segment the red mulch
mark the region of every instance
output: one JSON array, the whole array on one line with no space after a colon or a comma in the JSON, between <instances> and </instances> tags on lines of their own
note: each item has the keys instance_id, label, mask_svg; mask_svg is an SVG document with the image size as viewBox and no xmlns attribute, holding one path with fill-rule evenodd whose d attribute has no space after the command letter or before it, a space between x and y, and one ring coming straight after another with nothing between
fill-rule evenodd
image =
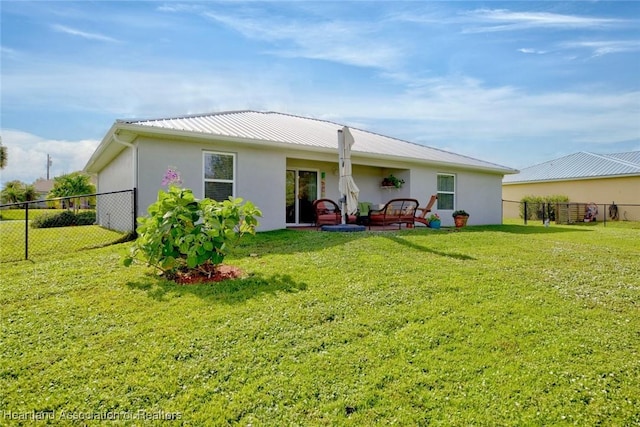
<instances>
[{"instance_id":1,"label":"red mulch","mask_svg":"<svg viewBox=\"0 0 640 427\"><path fill-rule=\"evenodd\" d=\"M240 268L227 265L221 265L215 266L212 264L205 264L196 269L190 269L180 270L170 277L167 278L174 281L179 284L195 284L215 282L220 282L226 280L235 279L243 276L244 272Z\"/></svg>"}]
</instances>

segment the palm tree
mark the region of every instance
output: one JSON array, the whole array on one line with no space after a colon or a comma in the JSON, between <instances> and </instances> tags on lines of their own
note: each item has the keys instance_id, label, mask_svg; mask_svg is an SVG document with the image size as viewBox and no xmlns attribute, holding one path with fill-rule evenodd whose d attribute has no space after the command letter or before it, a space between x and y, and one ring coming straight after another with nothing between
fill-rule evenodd
<instances>
[{"instance_id":1,"label":"palm tree","mask_svg":"<svg viewBox=\"0 0 640 427\"><path fill-rule=\"evenodd\" d=\"M95 193L95 186L90 181L90 177L80 172L72 172L74 173L67 174L54 178L54 184L52 189L47 196L49 198L64 197L68 197ZM76 213L79 208L79 198L76 198L73 204L74 210Z\"/></svg>"},{"instance_id":2,"label":"palm tree","mask_svg":"<svg viewBox=\"0 0 640 427\"><path fill-rule=\"evenodd\" d=\"M28 202L29 201L33 201L37 199L38 195L38 194L34 186L35 185L25 185L23 188L23 196L22 201Z\"/></svg>"},{"instance_id":3,"label":"palm tree","mask_svg":"<svg viewBox=\"0 0 640 427\"><path fill-rule=\"evenodd\" d=\"M23 201L24 190L25 186L21 181L17 180L13 180L6 183L0 195L1 199L3 203L17 203Z\"/></svg>"},{"instance_id":4,"label":"palm tree","mask_svg":"<svg viewBox=\"0 0 640 427\"><path fill-rule=\"evenodd\" d=\"M1 136L0 139L0 169L4 169L6 167L8 159L7 146L6 148L3 144L2 146Z\"/></svg>"}]
</instances>

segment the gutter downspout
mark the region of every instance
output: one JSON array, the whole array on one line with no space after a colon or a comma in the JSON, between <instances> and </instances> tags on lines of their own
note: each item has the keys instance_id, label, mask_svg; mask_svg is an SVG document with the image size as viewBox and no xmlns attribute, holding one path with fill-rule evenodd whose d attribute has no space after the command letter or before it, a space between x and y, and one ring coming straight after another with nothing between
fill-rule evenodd
<instances>
[{"instance_id":1,"label":"gutter downspout","mask_svg":"<svg viewBox=\"0 0 640 427\"><path fill-rule=\"evenodd\" d=\"M132 161L133 195L132 202L133 206L132 217L132 229L135 236L136 234L136 221L138 209L138 199L137 195L138 187L138 173L137 163L138 159L137 146L133 143L124 141L120 139L116 130L113 134L113 140L117 143L129 147L132 151Z\"/></svg>"},{"instance_id":2,"label":"gutter downspout","mask_svg":"<svg viewBox=\"0 0 640 427\"><path fill-rule=\"evenodd\" d=\"M117 143L125 146L131 148L132 152L132 163L133 183L133 188L137 188L138 184L138 178L137 157L138 159L137 152L137 147L135 144L121 140L115 131L113 135L113 140Z\"/></svg>"}]
</instances>

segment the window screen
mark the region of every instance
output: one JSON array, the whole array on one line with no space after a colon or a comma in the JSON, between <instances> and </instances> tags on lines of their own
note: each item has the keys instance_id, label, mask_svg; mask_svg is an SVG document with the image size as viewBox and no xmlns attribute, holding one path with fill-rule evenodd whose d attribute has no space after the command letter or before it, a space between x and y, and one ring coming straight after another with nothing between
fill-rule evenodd
<instances>
[{"instance_id":1,"label":"window screen","mask_svg":"<svg viewBox=\"0 0 640 427\"><path fill-rule=\"evenodd\" d=\"M439 210L454 210L455 188L455 175L443 174L439 174L437 178L437 188L438 198L437 205Z\"/></svg>"},{"instance_id":2,"label":"window screen","mask_svg":"<svg viewBox=\"0 0 640 427\"><path fill-rule=\"evenodd\" d=\"M222 201L234 196L235 170L235 154L204 152L204 196L218 201Z\"/></svg>"}]
</instances>

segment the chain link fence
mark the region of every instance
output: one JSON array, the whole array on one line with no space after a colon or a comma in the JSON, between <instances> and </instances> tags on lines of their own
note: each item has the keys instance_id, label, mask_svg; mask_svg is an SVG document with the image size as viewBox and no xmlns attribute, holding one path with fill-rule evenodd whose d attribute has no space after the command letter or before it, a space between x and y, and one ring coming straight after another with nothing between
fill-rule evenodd
<instances>
[{"instance_id":1,"label":"chain link fence","mask_svg":"<svg viewBox=\"0 0 640 427\"><path fill-rule=\"evenodd\" d=\"M640 204L626 204L583 202L528 202L503 200L503 220L510 220L519 219L526 224L530 221L536 221L542 224L553 222L560 224L595 223L602 223L605 227L607 222L616 221L640 221Z\"/></svg>"},{"instance_id":2,"label":"chain link fence","mask_svg":"<svg viewBox=\"0 0 640 427\"><path fill-rule=\"evenodd\" d=\"M67 253L105 246L132 239L135 234L136 218L136 189L119 191L0 205L0 262L12 262L22 260L32 260L42 257Z\"/></svg>"}]
</instances>

